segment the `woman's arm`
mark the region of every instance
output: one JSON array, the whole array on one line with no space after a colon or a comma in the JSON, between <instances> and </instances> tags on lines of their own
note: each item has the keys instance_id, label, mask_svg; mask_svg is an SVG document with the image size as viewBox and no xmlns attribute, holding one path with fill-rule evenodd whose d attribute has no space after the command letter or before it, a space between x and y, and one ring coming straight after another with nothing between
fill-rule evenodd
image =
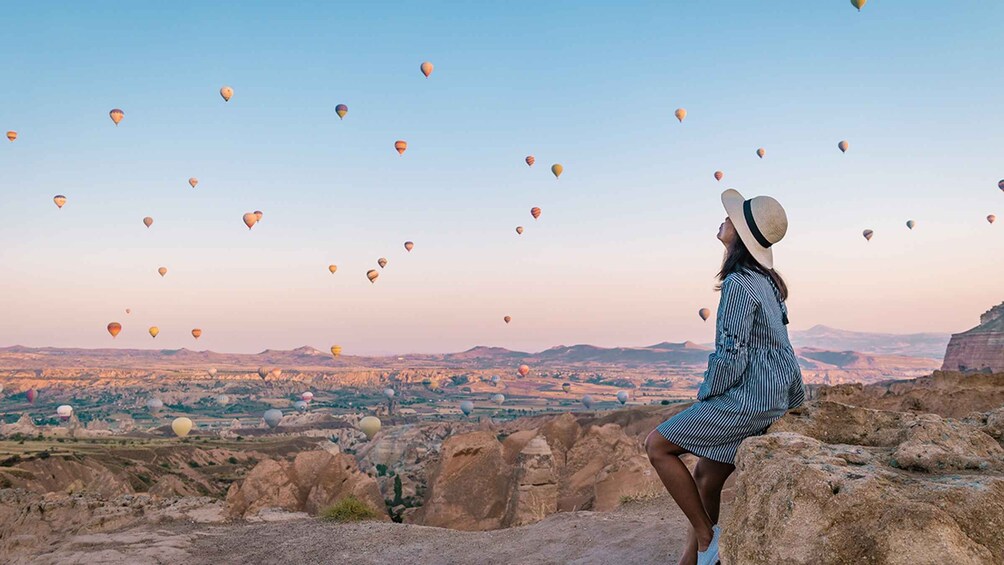
<instances>
[{"instance_id":1,"label":"woman's arm","mask_svg":"<svg viewBox=\"0 0 1004 565\"><path fill-rule=\"evenodd\" d=\"M709 355L709 366L702 384L698 392L697 399L702 400L719 395L741 382L749 357L748 344L752 327L753 315L759 305L752 292L732 276L728 276L722 283L716 326L716 351Z\"/></svg>"}]
</instances>

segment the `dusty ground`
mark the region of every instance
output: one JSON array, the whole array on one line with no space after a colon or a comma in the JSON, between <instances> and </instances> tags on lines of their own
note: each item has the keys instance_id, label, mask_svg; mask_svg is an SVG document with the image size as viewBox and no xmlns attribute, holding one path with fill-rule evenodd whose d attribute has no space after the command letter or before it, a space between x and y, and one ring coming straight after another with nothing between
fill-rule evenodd
<instances>
[{"instance_id":1,"label":"dusty ground","mask_svg":"<svg viewBox=\"0 0 1004 565\"><path fill-rule=\"evenodd\" d=\"M332 524L313 519L223 526L200 526L181 524L142 527L115 533L74 536L46 554L34 556L32 563L59 564L134 564L158 563L214 564L229 563L288 564L352 563L357 565L397 563L446 564L623 564L676 563L686 536L687 520L668 496L652 500L627 504L617 511L602 513L584 512L556 514L532 526L485 532L467 532L392 523Z\"/></svg>"}]
</instances>

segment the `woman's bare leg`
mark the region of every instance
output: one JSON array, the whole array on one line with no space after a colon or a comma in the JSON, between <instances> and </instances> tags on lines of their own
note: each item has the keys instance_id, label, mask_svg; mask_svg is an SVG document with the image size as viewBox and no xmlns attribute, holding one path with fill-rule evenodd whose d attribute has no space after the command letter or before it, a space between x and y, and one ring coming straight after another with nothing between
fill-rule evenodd
<instances>
[{"instance_id":1,"label":"woman's bare leg","mask_svg":"<svg viewBox=\"0 0 1004 565\"><path fill-rule=\"evenodd\" d=\"M718 524L720 512L721 491L727 479L735 469L734 465L718 462L702 457L700 457L694 471L694 478L704 507L713 523ZM677 565L696 565L698 547L697 540L694 530L690 527L687 546L683 555Z\"/></svg>"},{"instance_id":2,"label":"woman's bare leg","mask_svg":"<svg viewBox=\"0 0 1004 565\"><path fill-rule=\"evenodd\" d=\"M713 522L704 507L695 481L679 456L687 451L667 440L660 434L653 430L646 439L646 450L650 461L664 485L690 522L694 530L699 550L706 550L713 537Z\"/></svg>"}]
</instances>

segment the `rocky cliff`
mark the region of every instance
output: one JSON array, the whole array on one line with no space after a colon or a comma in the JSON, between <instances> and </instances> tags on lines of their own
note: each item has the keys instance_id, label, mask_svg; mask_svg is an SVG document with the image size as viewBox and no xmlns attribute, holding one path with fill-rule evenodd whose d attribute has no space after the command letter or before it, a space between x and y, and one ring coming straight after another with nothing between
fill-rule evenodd
<instances>
[{"instance_id":1,"label":"rocky cliff","mask_svg":"<svg viewBox=\"0 0 1004 565\"><path fill-rule=\"evenodd\" d=\"M948 345L942 368L944 370L1004 372L1004 301L981 315L979 325L965 332L953 334Z\"/></svg>"}]
</instances>

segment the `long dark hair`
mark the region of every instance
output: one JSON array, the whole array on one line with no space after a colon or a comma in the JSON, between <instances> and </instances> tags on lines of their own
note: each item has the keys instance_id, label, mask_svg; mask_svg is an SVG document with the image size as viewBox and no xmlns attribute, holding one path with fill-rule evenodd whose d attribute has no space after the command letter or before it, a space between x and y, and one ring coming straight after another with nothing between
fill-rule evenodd
<instances>
[{"instance_id":1,"label":"long dark hair","mask_svg":"<svg viewBox=\"0 0 1004 565\"><path fill-rule=\"evenodd\" d=\"M781 275L775 269L768 269L759 264L754 258L740 238L736 236L731 244L726 249L721 269L717 275L720 282L715 287L716 292L721 290L721 283L727 275L742 268L752 270L763 274L770 279L778 290L782 301L786 300L788 296L788 289Z\"/></svg>"}]
</instances>

